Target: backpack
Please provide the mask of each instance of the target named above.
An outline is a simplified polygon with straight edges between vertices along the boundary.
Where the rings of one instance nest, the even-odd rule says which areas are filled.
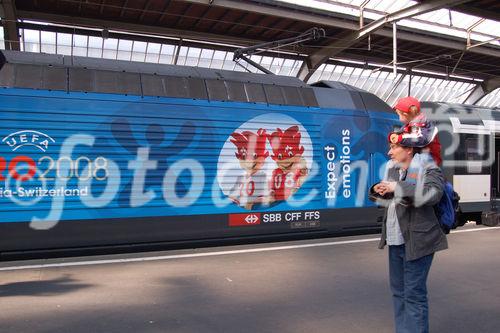
[[[457,192],[454,191],[452,186],[450,182],[445,181],[443,192],[443,194],[439,202],[434,207],[434,209],[440,225],[445,234],[449,234],[450,230],[456,228],[457,224],[457,220],[459,211],[459,202],[460,198]]]

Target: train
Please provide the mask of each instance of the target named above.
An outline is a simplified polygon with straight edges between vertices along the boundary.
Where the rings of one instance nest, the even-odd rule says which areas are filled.
[[[387,133],[400,125],[391,107],[373,94],[340,82],[322,81],[308,85],[297,78],[190,67],[10,51],[2,51],[0,58],[0,255],[4,258],[20,254],[104,250],[124,250],[209,243],[222,244],[234,241],[255,241],[326,236],[373,231],[381,228],[383,210],[367,199],[368,188],[383,177],[387,156]],[[499,190],[496,137],[497,110],[436,103],[424,103],[424,109],[439,124],[445,159],[444,169],[461,196],[462,223],[495,209],[491,188]]]
[[[460,196],[460,218],[457,224],[461,226],[468,221],[474,221],[479,224],[491,226],[498,225],[497,203],[500,187],[499,159],[500,137],[500,111],[498,107],[491,108],[469,105],[447,103],[423,102],[422,109],[437,126],[439,130],[439,138],[442,144],[443,164],[443,169],[445,176],[453,185]]]

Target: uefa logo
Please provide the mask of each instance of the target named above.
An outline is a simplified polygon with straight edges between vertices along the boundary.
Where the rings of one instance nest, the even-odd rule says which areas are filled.
[[[25,130],[12,133],[2,139],[2,142],[6,143],[13,151],[25,146],[34,146],[44,152],[48,149],[50,143],[55,143],[55,140],[48,135],[44,133],[38,131],[30,130]]]

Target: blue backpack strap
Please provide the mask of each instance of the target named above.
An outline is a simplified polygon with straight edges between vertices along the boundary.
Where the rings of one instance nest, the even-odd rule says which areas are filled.
[[[456,198],[455,192],[450,182],[446,181],[444,185],[443,195],[439,203],[436,205],[435,210],[440,224],[443,230],[447,233],[453,228],[455,227],[456,210],[457,208],[458,202]]]

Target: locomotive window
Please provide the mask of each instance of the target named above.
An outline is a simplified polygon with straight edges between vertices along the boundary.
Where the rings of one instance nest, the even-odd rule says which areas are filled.
[[[480,146],[480,141],[476,138],[467,138],[465,142],[466,153],[467,167],[467,173],[481,173],[482,169],[482,159],[484,155],[484,146]],[[483,144],[484,145],[484,140],[482,140]]]
[[[496,173],[497,181],[497,185],[496,190],[497,192],[495,194],[496,196],[498,192],[499,194],[500,188],[500,158],[500,152],[497,152],[497,157],[496,161],[497,167],[497,175]]]

